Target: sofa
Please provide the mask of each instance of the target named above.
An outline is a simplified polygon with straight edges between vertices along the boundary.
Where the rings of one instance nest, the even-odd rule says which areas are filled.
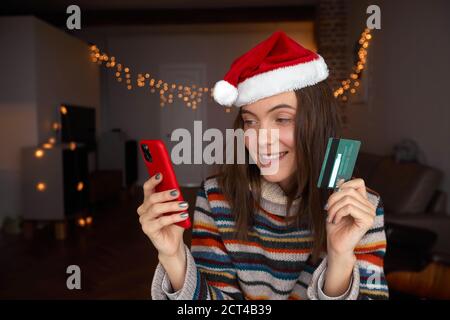
[[[398,162],[391,156],[382,156],[360,151],[355,167],[354,176],[364,179],[367,187],[376,191],[381,195],[385,211],[385,219],[388,248],[385,261],[385,268],[387,272],[400,270],[413,271],[418,271],[431,262],[438,262],[443,264],[450,265],[450,216],[447,212],[447,194],[438,188],[443,178],[443,173],[438,169],[417,163],[407,162]]]

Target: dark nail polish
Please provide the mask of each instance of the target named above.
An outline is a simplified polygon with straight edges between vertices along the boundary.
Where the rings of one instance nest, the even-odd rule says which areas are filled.
[[[181,216],[179,217],[184,218],[186,218],[190,215],[186,212],[183,213],[179,215]]]
[[[170,190],[170,195],[174,197],[178,195],[178,191],[175,189],[171,191]]]
[[[155,179],[158,180],[160,179],[161,175],[162,174],[158,173],[155,175]]]
[[[184,202],[179,203],[179,207],[183,208],[187,208],[188,206],[188,202],[184,201]]]

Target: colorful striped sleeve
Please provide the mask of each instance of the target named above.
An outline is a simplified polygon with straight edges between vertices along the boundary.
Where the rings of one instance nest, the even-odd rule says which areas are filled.
[[[193,221],[192,238],[191,250],[186,245],[187,263],[187,267],[185,281],[182,288],[178,292],[173,292],[166,273],[161,264],[158,264],[152,285],[152,299],[193,300],[226,300],[233,299],[242,300],[244,298],[237,280],[237,273],[226,249],[214,220],[203,183],[197,195]]]
[[[389,293],[387,283],[384,272],[384,258],[386,251],[387,244],[384,223],[384,208],[380,196],[374,194],[368,193],[370,200],[377,205],[375,221],[373,225],[361,240],[355,249],[355,254],[357,258],[357,262],[359,269],[359,275],[360,279],[358,299],[362,300],[375,299],[389,299]]]

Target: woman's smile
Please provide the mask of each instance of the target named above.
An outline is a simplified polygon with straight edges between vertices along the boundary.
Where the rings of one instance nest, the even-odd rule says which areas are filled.
[[[261,167],[268,167],[275,161],[280,161],[284,159],[284,158],[288,153],[288,151],[283,151],[285,152],[280,152],[272,154],[266,154],[260,153],[259,156],[259,160]]]

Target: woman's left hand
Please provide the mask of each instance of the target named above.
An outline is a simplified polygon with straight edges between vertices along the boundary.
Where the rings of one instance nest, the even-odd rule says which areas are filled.
[[[326,227],[327,235],[327,252],[329,256],[353,256],[353,251],[366,232],[372,227],[376,214],[376,207],[368,199],[367,193],[364,180],[360,179],[354,179],[341,184],[338,192],[334,192],[328,199],[328,214]]]

